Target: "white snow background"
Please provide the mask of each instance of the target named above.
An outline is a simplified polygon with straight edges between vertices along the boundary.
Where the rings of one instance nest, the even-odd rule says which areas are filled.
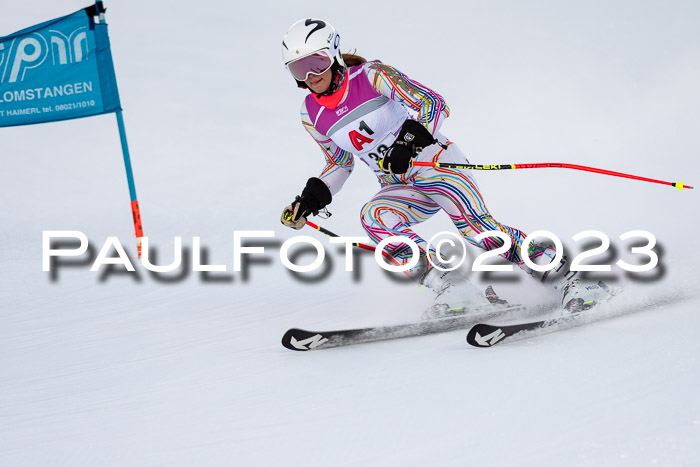
[[[475,173],[491,212],[502,222],[527,231],[550,229],[575,251],[582,250],[570,237],[583,230],[600,230],[609,236],[616,250],[595,259],[642,261],[618,235],[641,228],[655,234],[662,263],[655,272],[630,276],[613,269],[627,287],[619,305],[635,313],[486,350],[467,348],[465,331],[307,353],[288,352],[279,342],[289,326],[318,330],[417,320],[432,294],[391,280],[368,255],[361,255],[358,278],[345,271],[340,248],[327,245],[327,272],[292,275],[278,259],[280,242],[299,234],[328,239],[310,228],[295,233],[279,224],[280,211],[323,166],[323,155],[299,123],[298,110],[305,91],[297,89],[281,63],[281,38],[290,24],[306,16],[322,17],[340,29],[342,48],[390,64],[444,96],[452,112],[441,131],[458,143],[473,163],[562,162],[592,166],[700,186],[700,6],[695,1],[486,2],[143,2],[107,1],[112,48],[145,231],[164,265],[172,260],[175,235],[191,250],[193,236],[200,236],[210,264],[226,264],[228,272],[209,274],[216,282],[184,268],[169,282],[137,265],[138,273],[89,271],[91,262],[57,268],[55,280],[41,268],[42,230],[84,231],[97,253],[108,236],[118,237],[134,260],[135,247],[127,187],[114,115],[0,130],[0,466],[67,465],[471,465],[700,466],[700,386],[697,246],[699,189],[693,191],[559,168]],[[372,174],[360,163],[330,207],[334,217],[317,223],[342,235],[363,235],[358,210],[379,188]],[[90,3],[76,0],[1,1],[0,36],[76,10]],[[275,237],[244,275],[232,272],[234,230],[274,230]],[[555,295],[517,273],[515,282],[472,276],[477,284],[493,283],[507,299],[529,303],[552,300]],[[426,236],[454,227],[442,213],[415,230]],[[304,253],[297,261],[309,263],[314,255]]]

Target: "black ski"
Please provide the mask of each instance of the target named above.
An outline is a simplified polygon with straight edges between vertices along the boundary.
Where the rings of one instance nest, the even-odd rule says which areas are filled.
[[[483,308],[477,311],[466,311],[463,315],[446,317],[405,324],[317,332],[294,328],[288,330],[282,338],[282,344],[285,348],[296,351],[303,351],[323,349],[349,345],[394,339],[420,336],[469,328],[478,320],[491,319],[513,311],[526,309],[523,305],[494,305],[494,309],[484,312]]]
[[[490,347],[499,343],[513,340],[512,337],[519,333],[527,331],[533,331],[547,328],[551,328],[572,324],[582,315],[575,315],[567,316],[546,320],[536,321],[507,325],[495,325],[480,323],[473,326],[468,333],[466,339],[469,344],[475,347]]]
[[[554,318],[504,325],[495,325],[483,323],[475,324],[469,331],[466,338],[469,345],[476,347],[490,347],[503,342],[515,341],[522,337],[534,334],[539,335],[570,328],[607,318],[615,314],[609,314],[590,313],[591,308],[598,310],[598,305],[579,308],[575,311],[563,310],[559,311],[560,315]],[[611,293],[611,297],[603,303],[607,305],[610,299],[619,293],[619,290],[614,292],[608,289],[602,281],[598,283]]]

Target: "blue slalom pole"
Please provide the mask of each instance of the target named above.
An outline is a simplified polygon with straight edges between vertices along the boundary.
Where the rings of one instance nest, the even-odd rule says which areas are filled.
[[[141,238],[144,236],[143,231],[139,206],[136,193],[130,158],[123,117],[121,109],[117,109],[116,114],[121,143],[125,167],[131,202],[131,206],[137,244],[138,257],[141,258],[142,253]]]

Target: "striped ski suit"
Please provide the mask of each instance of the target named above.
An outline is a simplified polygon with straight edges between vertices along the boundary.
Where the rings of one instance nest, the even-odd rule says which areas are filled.
[[[376,174],[381,189],[361,210],[361,222],[368,235],[377,243],[386,237],[397,235],[409,237],[421,247],[421,254],[435,255],[435,251],[426,251],[427,242],[414,232],[410,227],[429,218],[441,210],[446,212],[460,233],[468,242],[487,250],[500,247],[503,243],[495,237],[476,242],[473,237],[486,230],[499,230],[511,237],[511,249],[502,256],[529,272],[529,268],[521,262],[519,247],[526,235],[518,229],[499,223],[489,212],[476,182],[469,171],[444,168],[411,167],[405,175],[387,175],[381,172],[378,163],[383,153],[395,140],[405,120],[410,117],[408,110],[414,111],[417,121],[426,127],[447,149],[434,144],[426,148],[416,157],[417,161],[468,163],[467,158],[457,146],[438,131],[444,119],[449,116],[449,108],[440,95],[393,68],[378,61],[373,61],[349,68],[345,79],[349,80],[343,97],[337,107],[331,109],[320,105],[313,94],[308,94],[301,107],[301,123],[322,149],[326,159],[326,165],[319,176],[327,185],[335,197],[354,168],[354,157],[359,158]],[[386,249],[399,263],[406,263],[411,257],[410,247],[402,243],[388,245]]]

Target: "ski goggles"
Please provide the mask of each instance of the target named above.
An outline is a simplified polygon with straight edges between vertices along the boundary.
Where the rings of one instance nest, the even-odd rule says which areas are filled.
[[[332,60],[327,50],[322,50],[287,63],[286,66],[295,79],[302,82],[307,80],[310,74],[315,75],[320,75],[329,69],[332,65]]]

